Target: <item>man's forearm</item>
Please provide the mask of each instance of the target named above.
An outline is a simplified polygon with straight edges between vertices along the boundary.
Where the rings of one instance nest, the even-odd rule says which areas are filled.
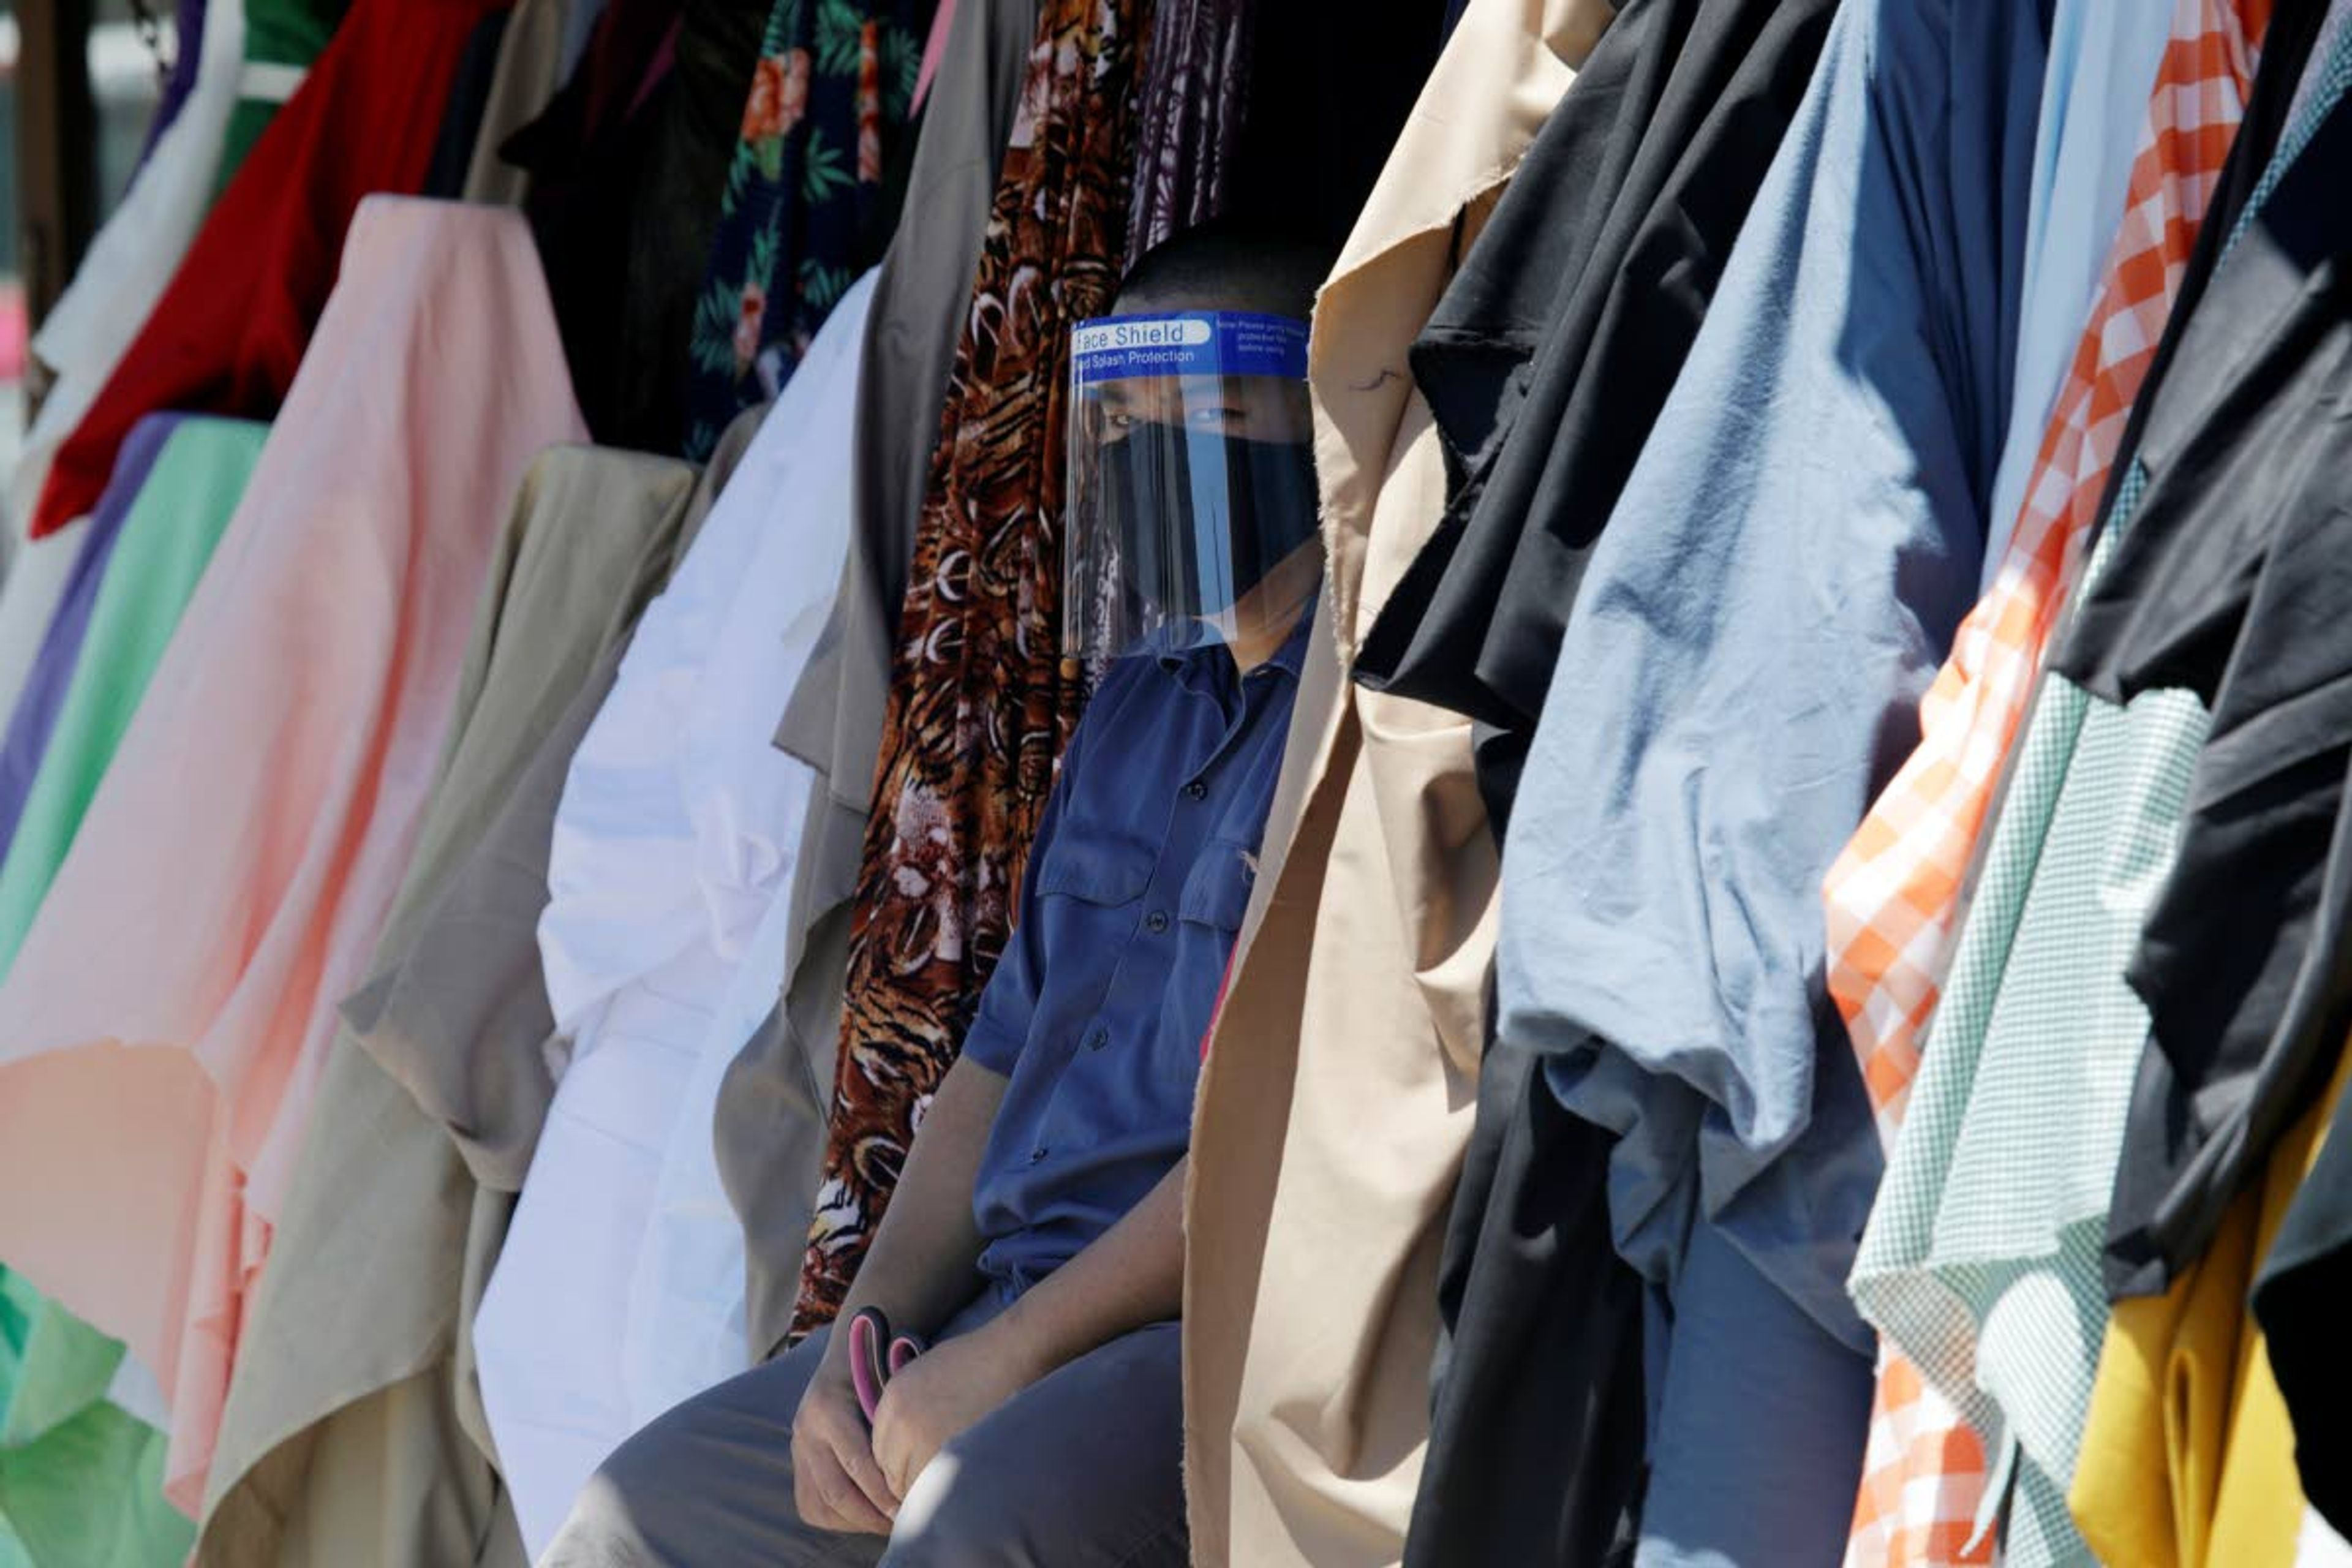
[[[1013,1358],[1032,1381],[1125,1333],[1151,1323],[1174,1319],[1181,1314],[1184,1263],[1183,1205],[1187,1161],[1181,1161],[1139,1205],[1088,1247],[1028,1290],[986,1330],[997,1352]]]
[[[974,1289],[976,1265],[983,1245],[973,1217],[973,1194],[980,1165],[1007,1079],[969,1061],[958,1060],[942,1082],[912,1147],[883,1222],[839,1314],[843,1322],[866,1306],[878,1307],[897,1331],[933,1334],[969,1300]]]

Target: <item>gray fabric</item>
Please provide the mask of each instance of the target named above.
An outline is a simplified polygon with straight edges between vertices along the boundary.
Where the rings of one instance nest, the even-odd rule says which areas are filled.
[[[766,1354],[782,1343],[792,1316],[824,1139],[841,1023],[850,918],[887,697],[891,649],[954,353],[1036,24],[1037,0],[960,0],[914,157],[904,217],[877,279],[863,353],[855,448],[855,512],[851,544],[833,613],[782,718],[776,742],[817,773],[793,879],[785,984],[778,1008],[737,1057],[724,1083],[713,1126],[721,1176],[746,1230],[751,1342]]]
[[[1181,1475],[1180,1334],[1171,1321],[1125,1335],[1051,1373],[950,1443],[911,1488],[892,1539],[818,1531],[800,1523],[793,1501],[790,1430],[802,1396],[821,1359],[830,1330],[820,1330],[788,1353],[677,1406],[625,1444],[590,1482],[540,1568],[1182,1568],[1189,1559]],[[1003,1309],[992,1291],[962,1311],[940,1338],[971,1332]]]
[[[692,468],[671,464],[670,531],[635,565],[623,598],[587,623],[589,664],[565,680],[568,700],[530,724],[513,726],[504,742],[522,754],[491,804],[497,815],[468,836],[473,851],[445,879],[404,942],[384,948],[392,957],[344,1005],[344,1017],[363,1048],[465,1147],[478,1181],[516,1189],[552,1089],[536,1047],[552,1032],[531,939],[544,899],[548,830],[572,752],[612,681],[628,626],[667,576],[676,526],[692,486]],[[635,457],[583,450],[558,504],[585,509]],[[528,1040],[533,1071],[520,1082],[506,1068],[518,1036]],[[471,1146],[522,1144],[510,1170]]]
[[[1649,1489],[1643,1501],[1636,1568],[1738,1568],[1745,1563],[1831,1564],[1839,1561],[1845,1549],[1874,1387],[1872,1364],[1853,1355],[1782,1293],[1711,1225],[1694,1226],[1680,1271],[1681,1288],[1663,1334],[1653,1324],[1648,1352],[1664,1366],[1656,1384]]]

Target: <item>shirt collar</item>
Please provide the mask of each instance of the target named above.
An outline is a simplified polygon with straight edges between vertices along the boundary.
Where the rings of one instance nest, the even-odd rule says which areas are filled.
[[[1282,646],[1258,668],[1282,670],[1296,679],[1301,674],[1320,593],[1320,589],[1307,598],[1292,630]],[[1216,668],[1213,660],[1217,656],[1230,657],[1222,641],[1181,648],[1167,647],[1164,642],[1153,653],[1162,669],[1181,676],[1188,671],[1199,672]]]

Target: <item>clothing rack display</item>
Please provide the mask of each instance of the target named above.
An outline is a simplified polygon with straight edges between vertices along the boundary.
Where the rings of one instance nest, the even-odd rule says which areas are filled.
[[[2342,411],[2352,350],[2352,0],[181,0],[180,54],[138,173],[31,345],[53,381],[0,495],[0,1568],[556,1568],[1031,1562],[1307,1568],[2074,1568],[2352,1563],[2352,1477],[2329,1312],[2350,1260],[2352,578]],[[852,1401],[843,1319],[905,1336]]]

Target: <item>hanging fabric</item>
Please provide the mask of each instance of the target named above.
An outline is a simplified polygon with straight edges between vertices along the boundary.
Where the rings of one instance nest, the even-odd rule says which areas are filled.
[[[1822,989],[1820,877],[1906,749],[1910,713],[1979,581],[1983,509],[2001,452],[2030,195],[2032,139],[2046,58],[2043,15],[2031,2],[1925,7],[1865,0],[1839,8],[1811,85],[1743,229],[1691,354],[1584,573],[1512,820],[1498,973],[1499,1035],[1551,1054],[1547,1078],[1570,1109],[1620,1134],[1609,1184],[1618,1246],[1658,1293],[1653,1475],[1642,1521],[1643,1554],[1730,1552],[1759,1531],[1797,1559],[1839,1555],[1867,1423],[1870,1340],[1843,1291],[1854,1239],[1870,1213],[1882,1160],[1859,1074]],[[1712,1284],[1724,1291],[1778,1290],[1802,1312],[1759,1312],[1748,1335],[1686,1336],[1679,1324],[1718,1321],[1721,1307],[1691,1295]],[[1798,1473],[1774,1440],[1800,1427],[1812,1438]],[[1781,1359],[1816,1367],[1811,1381],[1769,1377]]]
[[[669,576],[729,465],[703,475],[673,459],[566,446],[540,456],[514,500],[507,568],[494,573],[476,623],[460,740],[448,755],[411,870],[373,960],[374,978],[349,1003],[324,1069],[309,1140],[246,1332],[248,1351],[231,1390],[204,1540],[204,1562],[236,1568],[310,1550],[322,1562],[362,1557],[512,1568],[527,1561],[509,1492],[499,1482],[473,1374],[469,1323],[512,1207],[512,1187],[483,1189],[449,1127],[425,1114],[398,1072],[409,1061],[479,1055],[487,1066],[540,1047],[551,1032],[535,945],[551,823],[572,752],[608,689],[637,615]]]
[[[1190,1168],[1185,1337],[1187,1492],[1195,1561],[1213,1564],[1385,1564],[1402,1553],[1427,1438],[1438,1246],[1469,1125],[1495,920],[1493,842],[1472,781],[1468,725],[1435,709],[1350,688],[1344,674],[1358,640],[1442,510],[1446,476],[1435,430],[1410,377],[1406,353],[1470,244],[1606,19],[1605,6],[1568,0],[1536,7],[1480,0],[1423,84],[1318,304],[1309,365],[1317,411],[1316,459],[1329,566],[1262,853],[1260,874],[1202,1076]],[[1335,1415],[1303,1433],[1291,1414],[1307,1407]],[[1572,1479],[1579,1494],[1611,1484],[1598,1474]]]
[[[1255,28],[1261,5],[1255,0],[1197,0],[1154,7],[1137,107],[1139,162],[1131,190],[1121,271],[1166,239],[1225,211],[1244,114],[1251,96]]]
[[[113,475],[75,544],[74,560],[17,699],[0,751],[0,858],[5,858],[46,751],[86,637],[91,612],[127,518],[180,416],[167,414],[149,416],[135,426],[124,444]]]
[[[1585,565],[1694,339],[1743,219],[1808,82],[1832,6],[1822,0],[1776,7],[1747,0],[1639,0],[1623,7],[1592,65],[1603,74],[1581,109],[1574,94],[1538,142],[1537,185],[1429,320],[1413,349],[1413,372],[1427,394],[1453,468],[1445,519],[1369,631],[1356,673],[1368,686],[1460,711],[1481,723],[1480,777],[1499,836]]]
[[[234,1357],[238,1317],[281,1207],[335,1000],[355,979],[412,843],[415,810],[443,731],[463,628],[497,523],[477,487],[510,484],[536,449],[578,432],[529,237],[500,214],[380,200],[355,221],[328,353],[314,356],[181,624],[0,995],[0,1053],[6,1060],[0,1158],[10,1182],[35,1183],[101,1143],[118,1152],[70,1203],[0,1215],[0,1252],[134,1350],[171,1390],[174,1438],[168,1486],[176,1503],[196,1510]],[[409,379],[507,387],[494,413],[407,396]],[[428,309],[440,330],[415,331]]]
[[[2346,371],[2344,304],[2300,258],[2344,252],[2334,211],[2301,205],[2302,182],[2282,185],[2199,310],[2231,324],[2231,363],[2200,370],[2218,386],[2205,418],[2229,428],[2193,446],[2167,429],[2150,432],[2147,466],[2174,471],[2147,502],[2081,611],[2053,668],[2107,702],[2126,702],[2153,689],[2187,689],[2211,715],[2174,870],[2150,911],[2126,977],[2150,1011],[2150,1048],[2139,1060],[2127,1138],[2108,1220],[2107,1288],[2117,1295],[2156,1291],[2201,1252],[2213,1228],[2326,1079],[2352,1011],[2352,989],[2338,943],[2345,890],[2329,890],[2327,872],[2340,856],[2352,723],[2339,693],[2352,669],[2352,640],[2336,634],[2333,587],[2351,494],[2336,477],[2337,436],[2328,403]],[[2302,157],[2305,168],[2332,168],[2333,137],[2325,131]]]
[[[9,737],[10,784],[21,777],[0,889],[0,973],[5,973],[73,837],[218,535],[236,508],[268,430],[260,425],[159,416],[135,428],[87,534],[84,551]],[[0,1393],[0,1514],[35,1535],[35,1563],[109,1537],[125,1566],[184,1563],[194,1536],[191,1523],[163,1498],[165,1435],[109,1400],[125,1347],[33,1293],[28,1282],[9,1275],[4,1288],[32,1307],[33,1329]],[[124,1477],[135,1476],[139,1490],[123,1500]]]
[[[939,408],[953,363],[1002,163],[1037,31],[1037,0],[956,0],[956,22],[917,145],[903,221],[877,273],[861,363],[852,442],[852,532],[832,612],[780,721],[775,744],[813,769],[812,803],[789,895],[785,984],[774,1011],[730,1065],[714,1116],[716,1158],[746,1235],[748,1323],[754,1358],[765,1361],[784,1344],[798,1296],[812,1195],[816,1188],[841,1035],[850,918],[888,696],[895,636],[938,429]]]
[[[869,218],[883,188],[886,164],[908,120],[924,35],[936,0],[775,0],[768,16],[696,302],[688,364],[686,456],[699,460],[741,408],[774,396],[852,283],[878,258],[861,250]]]
[[[920,1103],[944,1072],[1006,933],[1023,862],[1069,724],[1056,662],[1063,397],[1067,330],[1107,308],[1116,275],[1130,176],[1133,98],[1146,7],[1138,0],[1044,0],[1029,79],[1004,160],[947,397],[902,611],[852,940],[840,1058],[795,1326],[802,1332],[831,1319],[886,1205]],[[1050,291],[1029,286],[1040,273],[1059,278]]]
[[[2035,447],[2021,511],[2000,530],[2007,541],[1990,588],[1956,633],[1952,653],[1922,703],[1920,741],[1825,878],[1829,986],[1862,1065],[1885,1145],[1894,1148],[1964,904],[1962,888],[2060,614],[2079,574],[2124,429],[2152,361],[2251,84],[2253,57],[2242,7],[2224,0],[2182,0],[2174,8],[2100,288]],[[1936,1386],[1890,1353],[1882,1373],[1853,1552],[1858,1568],[1882,1551],[1922,1562],[1988,1562],[1994,1537],[1984,1526],[1986,1461],[1980,1439]],[[2004,478],[2018,449],[2018,421],[2012,420]]]
[[[2187,692],[2151,691],[2124,708],[2098,702],[2073,681],[2051,676],[2035,699],[1988,844],[1884,1191],[1855,1267],[1853,1293],[1874,1321],[1960,1409],[1986,1442],[1997,1483],[2014,1474],[2004,1555],[2013,1561],[2079,1561],[2087,1553],[2066,1507],[2106,1314],[2097,1264],[2147,1014],[2122,979],[2143,918],[2173,866],[2179,822],[2207,718]],[[2083,573],[2088,595],[2149,497],[2168,492],[2178,432],[2200,427],[2225,326],[2200,308],[2210,286],[2232,274],[2227,256],[2276,176],[2263,170],[2309,45],[2308,14],[2284,13],[2276,28],[2260,12],[2242,17],[2241,58],[2261,47],[2261,72],[2143,390],[2122,436],[2102,531]],[[2044,1031],[2052,1018],[2067,1019],[2068,1051],[2049,1052]]]
[[[1612,19],[1414,342],[1411,361],[1449,461],[1446,514],[1371,626],[1354,671],[1360,683],[1455,705],[1472,660],[1436,623],[1461,611],[1478,550],[1519,549],[1569,573],[1597,537],[1694,337],[1756,189],[1810,80],[1832,6],[1743,4],[1633,4]],[[1525,1047],[1497,1041],[1481,1059],[1478,1112],[1440,1268],[1441,1340],[1431,1444],[1406,1554],[1409,1564],[1601,1555],[1637,1495],[1643,1402],[1638,1281],[1612,1254],[1604,1191],[1611,1137],[1562,1110]],[[1508,808],[1503,737],[1488,736],[1478,752],[1488,812]],[[1401,685],[1379,673],[1401,648],[1412,670]],[[1485,605],[1471,634],[1486,636],[1496,606]]]
[[[26,528],[37,539],[88,511],[102,489],[121,439],[141,416],[165,409],[267,416],[287,393],[331,289],[352,212],[367,193],[419,190],[453,70],[476,22],[498,0],[359,0],[306,81],[223,194],[153,310],[79,424],[59,447]]]
[[[582,71],[542,117],[508,144],[532,182],[528,208],[563,328],[569,363],[591,429],[600,443],[670,455],[681,451],[688,426],[685,390],[701,269],[711,245],[755,72],[768,6],[760,0],[614,0]]]
[[[717,1009],[791,871],[807,802],[808,770],[769,745],[767,729],[823,623],[846,542],[849,434],[870,280],[854,286],[757,437],[671,583],[643,616],[608,700],[575,751],[554,823],[539,945],[556,1035],[547,1064],[557,1071],[514,1215],[474,1327],[485,1408],[529,1552],[543,1553],[588,1477],[628,1435],[682,1398],[751,1364],[743,1341],[725,1345],[729,1312],[686,1326],[712,1350],[710,1379],[639,1392],[628,1375],[633,1279],[648,1238],[664,1148],[682,1120],[707,1143],[711,1108],[685,1105],[700,1047],[720,1021]],[[721,1260],[724,1285],[740,1291],[740,1255]],[[455,1122],[466,1108],[420,1096]]]
[[[542,113],[561,86],[562,37],[574,0],[518,0],[509,15],[460,192],[464,201],[521,207],[530,188],[528,174],[503,157],[504,145],[516,132]]]
[[[2261,1334],[2246,1307],[2255,1265],[2270,1249],[2323,1143],[2352,1061],[2352,1053],[2339,1053],[2335,1079],[2279,1142],[2261,1185],[2232,1203],[2208,1251],[2181,1274],[2164,1296],[2118,1302],[2102,1352],[2068,1505],[2085,1540],[2103,1562],[2173,1568],[2295,1562],[2305,1502],[2295,1468],[2295,1436]]]

